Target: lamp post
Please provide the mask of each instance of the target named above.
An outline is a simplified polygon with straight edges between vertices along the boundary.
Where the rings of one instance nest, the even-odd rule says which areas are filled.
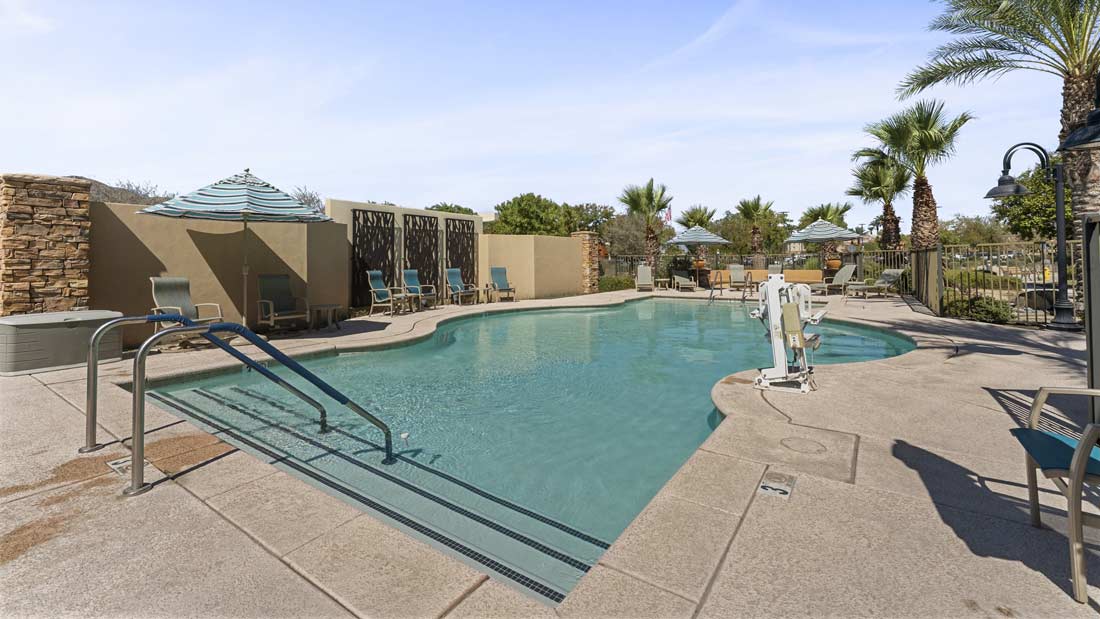
[[[1031,151],[1038,156],[1041,166],[1048,176],[1055,184],[1057,285],[1053,320],[1045,325],[1048,329],[1069,330],[1079,330],[1083,327],[1076,321],[1074,306],[1068,299],[1065,205],[1065,174],[1064,165],[1060,162],[1053,162],[1045,149],[1035,143],[1023,142],[1010,147],[1004,155],[1001,175],[996,186],[987,192],[985,198],[1001,198],[1027,195],[1029,190],[1017,182],[1015,178],[1009,174],[1013,155],[1021,150]]]

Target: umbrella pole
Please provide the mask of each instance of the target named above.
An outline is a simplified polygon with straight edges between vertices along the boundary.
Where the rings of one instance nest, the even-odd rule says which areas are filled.
[[[243,260],[242,275],[243,279],[242,302],[242,309],[241,324],[247,327],[247,314],[248,300],[247,295],[249,279],[249,271],[248,256],[249,252],[248,243],[248,224],[247,215],[243,219],[244,224],[243,237]]]

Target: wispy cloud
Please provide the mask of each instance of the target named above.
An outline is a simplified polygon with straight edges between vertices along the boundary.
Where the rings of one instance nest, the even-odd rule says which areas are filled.
[[[50,19],[31,8],[32,4],[24,0],[0,0],[0,24],[7,36],[17,36],[21,34],[43,34],[54,30],[54,24]]]
[[[648,70],[663,67],[693,56],[725,37],[739,25],[744,24],[758,4],[758,0],[735,0],[705,31],[673,51],[649,62],[642,70]]]

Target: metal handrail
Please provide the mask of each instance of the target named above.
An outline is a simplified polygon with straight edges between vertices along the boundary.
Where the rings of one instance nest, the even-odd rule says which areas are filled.
[[[385,457],[381,463],[390,464],[397,462],[392,450],[392,437],[389,427],[343,394],[242,325],[234,323],[216,323],[207,325],[192,325],[171,328],[158,332],[143,342],[134,359],[133,386],[132,390],[133,398],[131,477],[131,485],[122,492],[126,497],[146,492],[152,485],[144,483],[144,469],[145,365],[146,359],[154,344],[165,337],[186,333],[200,333],[205,336],[220,332],[232,332],[245,339],[300,376],[308,381],[327,395],[362,417],[383,432],[385,439]],[[276,377],[280,383],[285,382]]]
[[[97,411],[99,347],[102,338],[112,329],[128,324],[167,322],[181,323],[185,326],[194,326],[193,322],[185,316],[174,314],[151,314],[146,316],[124,317],[106,322],[95,331],[90,339],[87,365],[86,392],[86,434],[85,445],[77,451],[85,454],[99,449],[105,446],[97,443]],[[203,337],[235,358],[251,369],[255,370],[319,411],[320,419],[320,432],[328,432],[327,412],[324,406],[289,383],[282,379],[268,368],[256,362],[220,338],[206,332]]]

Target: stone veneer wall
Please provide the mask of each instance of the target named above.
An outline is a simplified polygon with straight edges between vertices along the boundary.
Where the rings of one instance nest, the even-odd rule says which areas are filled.
[[[582,261],[581,268],[581,294],[595,293],[599,291],[599,261],[598,238],[597,233],[589,231],[581,231],[572,233],[571,237],[578,238],[581,242]]]
[[[16,314],[67,310],[87,306],[88,295],[90,222],[89,205],[90,182],[75,178],[20,174],[0,174],[0,316]]]

